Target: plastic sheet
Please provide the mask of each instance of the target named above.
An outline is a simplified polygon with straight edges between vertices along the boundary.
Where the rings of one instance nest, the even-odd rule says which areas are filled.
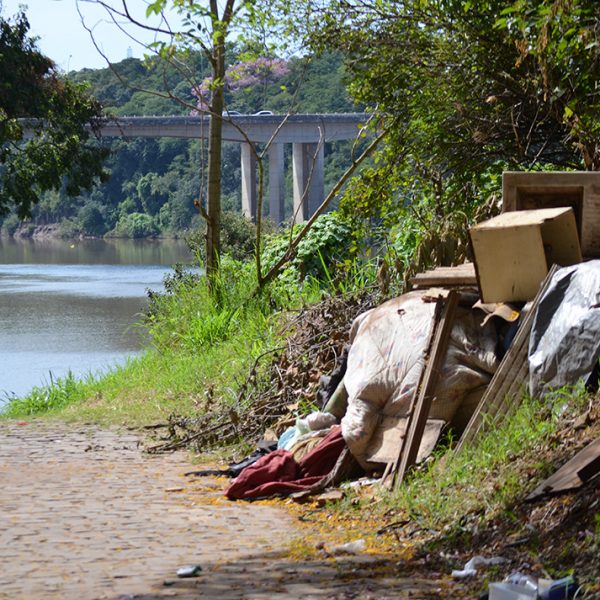
[[[596,260],[560,269],[556,272],[546,293],[538,305],[531,332],[529,345],[530,393],[536,397],[541,397],[550,391],[571,384],[575,384],[582,379],[587,381],[592,373],[600,355],[600,260]]]

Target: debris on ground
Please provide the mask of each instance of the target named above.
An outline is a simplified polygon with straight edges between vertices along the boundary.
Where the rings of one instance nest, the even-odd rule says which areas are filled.
[[[158,452],[184,446],[199,450],[235,442],[241,437],[256,443],[263,435],[278,447],[257,459],[252,454],[225,492],[230,499],[253,499],[285,495],[299,501],[324,492],[352,473],[378,477],[384,486],[401,485],[407,471],[426,459],[449,428],[460,439],[456,452],[498,428],[517,408],[528,384],[534,396],[541,398],[558,384],[596,383],[600,350],[597,333],[600,320],[600,260],[581,261],[581,227],[571,206],[554,199],[551,206],[510,212],[470,228],[475,263],[435,269],[412,278],[416,289],[378,305],[372,292],[353,297],[332,297],[285,320],[286,345],[258,358],[246,382],[240,388],[236,405],[227,412],[206,404],[195,418],[171,417],[164,441],[149,450]],[[523,458],[522,469],[539,482],[541,464],[563,465],[561,471],[538,488],[530,498],[536,502],[510,507],[515,521],[505,518],[483,524],[475,515],[463,515],[460,525],[468,533],[471,558],[440,532],[416,536],[410,517],[391,529],[400,544],[411,538],[425,548],[433,540],[452,549],[452,573],[468,593],[481,583],[477,567],[490,565],[500,571],[526,568],[524,577],[538,577],[540,565],[565,564],[565,538],[576,547],[578,536],[586,540],[584,557],[569,556],[570,563],[587,577],[598,564],[597,549],[598,515],[599,456],[598,451],[598,397],[584,420],[564,429],[556,447],[540,450],[552,456]],[[574,481],[581,489],[548,499],[546,492],[572,490]],[[497,593],[516,582],[500,581]],[[575,584],[559,580],[565,593]],[[587,439],[587,448],[576,447]]]

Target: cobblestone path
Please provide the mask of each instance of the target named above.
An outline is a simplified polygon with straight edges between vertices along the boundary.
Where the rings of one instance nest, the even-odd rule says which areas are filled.
[[[107,598],[123,600],[165,598],[358,598],[437,597],[430,582],[399,581],[385,564],[370,556],[359,559],[299,563],[286,560],[284,551],[299,532],[289,514],[276,506],[228,502],[221,493],[225,482],[210,478],[190,480],[182,475],[193,468],[184,453],[153,457],[140,452],[136,435],[80,426],[41,422],[20,423],[0,421],[0,600],[74,599],[79,600]],[[176,579],[177,567],[198,563],[204,567],[200,577],[192,580]]]
[[[290,518],[284,511],[271,507],[221,501],[223,483],[206,478],[190,483],[182,474],[192,468],[184,453],[157,457],[144,456],[138,449],[136,436],[85,427],[33,423],[20,425],[13,422],[0,425],[0,598],[101,598],[148,592],[149,583],[173,576],[178,567],[190,563],[214,562],[259,551],[268,551],[285,546],[293,532]]]

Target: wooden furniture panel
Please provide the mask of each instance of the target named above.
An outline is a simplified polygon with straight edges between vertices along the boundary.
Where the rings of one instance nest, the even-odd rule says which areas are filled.
[[[600,172],[580,172],[541,172],[537,173],[519,172],[503,172],[503,212],[545,208],[566,207],[573,207],[583,257],[600,257]]]

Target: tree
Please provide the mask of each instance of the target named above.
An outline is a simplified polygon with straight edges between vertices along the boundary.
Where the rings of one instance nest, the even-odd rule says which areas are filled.
[[[210,117],[208,137],[206,199],[197,199],[197,207],[206,221],[206,269],[209,280],[218,272],[220,249],[222,137],[223,113],[225,108],[224,87],[226,64],[226,41],[240,14],[251,9],[251,3],[246,0],[209,0],[198,2],[191,0],[156,0],[147,4],[146,17],[153,15],[162,16],[169,7],[178,15],[181,24],[176,29],[171,27],[167,18],[163,16],[160,26],[153,26],[137,19],[130,9],[130,2],[123,0],[118,8],[103,0],[92,0],[106,9],[113,18],[125,19],[143,30],[149,30],[168,36],[169,42],[159,41],[150,44],[150,49],[156,51],[159,57],[171,64],[177,63],[177,50],[200,49],[210,64],[212,83],[210,87],[210,95],[206,103]],[[190,73],[193,84],[189,87],[200,88],[199,84],[195,82],[194,74]],[[172,96],[172,90],[166,90],[165,94]]]
[[[600,100],[600,32],[597,3],[593,0],[519,0],[511,4],[503,0],[406,0],[402,2],[374,0],[333,0],[317,22],[325,24],[313,32],[313,39],[322,45],[333,46],[345,52],[355,97],[401,119],[403,125],[393,132],[394,143],[425,168],[433,168],[454,176],[460,173],[470,176],[499,161],[528,167],[545,162],[562,167],[600,168],[598,107]]]
[[[147,4],[146,17],[159,16],[159,25],[153,25],[142,18],[138,20],[129,8],[135,3],[126,0],[116,3],[111,0],[77,0],[81,2],[92,2],[104,8],[118,27],[123,21],[158,35],[168,36],[168,41],[158,40],[146,45],[165,66],[165,75],[172,66],[180,68],[180,73],[187,76],[191,84],[189,90],[194,90],[193,105],[189,100],[176,95],[173,86],[166,81],[164,91],[160,94],[209,115],[206,199],[202,195],[194,204],[206,222],[206,270],[210,285],[219,268],[221,216],[222,129],[224,120],[229,120],[249,145],[257,160],[259,174],[258,181],[257,221],[255,251],[258,286],[263,287],[278,274],[284,264],[293,258],[300,242],[319,215],[324,212],[336,193],[379,143],[383,135],[377,136],[376,142],[368,146],[367,152],[357,157],[353,148],[351,165],[298,236],[290,240],[288,252],[264,275],[261,266],[261,213],[264,179],[262,159],[268,150],[269,142],[258,152],[243,130],[229,119],[225,101],[225,85],[228,80],[239,87],[245,79],[255,77],[264,87],[274,77],[284,75],[275,73],[285,65],[268,54],[266,60],[257,60],[258,48],[262,53],[268,45],[264,41],[270,38],[266,31],[278,26],[273,19],[274,14],[269,3],[252,0],[155,0]],[[240,63],[228,73],[226,55],[233,45],[226,43],[232,32],[239,33],[251,29],[262,41],[246,44],[248,50]],[[210,75],[201,77],[185,63],[198,48],[210,64]],[[171,27],[167,9],[176,13],[180,21],[176,27]],[[161,222],[168,220],[166,209],[161,216]],[[283,14],[289,10],[282,5]]]
[[[89,188],[96,178],[104,179],[105,175],[102,168],[103,152],[91,144],[89,126],[93,131],[95,120],[100,116],[101,106],[87,95],[85,86],[74,84],[62,77],[51,60],[43,55],[37,48],[35,39],[29,38],[29,22],[22,11],[11,20],[0,17],[0,213],[5,214],[15,205],[20,219],[30,215],[32,206],[44,191],[65,188],[70,195],[75,195],[83,188]],[[31,118],[28,136],[24,118]]]
[[[452,252],[438,251],[445,246],[457,248],[457,237],[464,236],[470,222],[482,216],[480,208],[491,191],[497,192],[500,173],[508,168],[529,169],[554,167],[600,169],[600,30],[596,0],[409,0],[333,0],[323,5],[307,33],[312,47],[337,49],[345,55],[351,90],[356,100],[375,107],[384,118],[397,120],[374,164],[349,188],[346,209],[390,225],[400,220],[415,223],[417,246],[435,248],[424,261],[453,260]]]

